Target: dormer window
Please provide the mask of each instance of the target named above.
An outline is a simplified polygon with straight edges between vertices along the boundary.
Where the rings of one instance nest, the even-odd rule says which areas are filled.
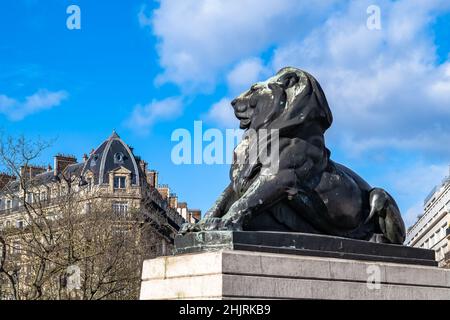
[[[126,177],[124,176],[115,176],[114,179],[114,189],[125,189],[126,187]]]
[[[92,157],[90,164],[91,167],[95,166],[97,164],[98,158],[99,156],[96,154],[95,153]]]
[[[124,162],[124,154],[122,152],[118,152],[114,154],[114,163],[117,164],[123,164]]]

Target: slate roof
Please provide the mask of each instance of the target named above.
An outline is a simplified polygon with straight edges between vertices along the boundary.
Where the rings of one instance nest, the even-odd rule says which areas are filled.
[[[114,131],[111,136],[89,155],[89,159],[85,162],[81,172],[83,175],[90,170],[94,175],[94,184],[109,184],[109,172],[118,168],[123,167],[132,172],[131,181],[132,185],[138,186],[140,183],[140,178],[142,174],[136,158],[128,145],[119,137],[115,131]]]
[[[140,186],[140,178],[144,178],[144,174],[138,164],[138,157],[135,156],[130,148],[118,135],[115,130],[110,137],[106,140],[96,149],[92,152],[87,161],[68,165],[64,171],[66,177],[76,176],[80,177],[90,171],[94,174],[94,184],[109,184],[109,172],[119,168],[123,167],[132,172],[131,179],[132,186]],[[54,170],[37,174],[33,179],[33,184],[40,185],[48,184],[54,181]],[[19,181],[13,181],[8,184],[9,191],[19,191]]]
[[[123,167],[131,172],[132,185],[137,186],[142,184],[141,179],[145,180],[145,174],[138,163],[140,158],[134,155],[131,148],[121,139],[115,131],[114,131],[110,137],[99,145],[90,155],[86,161],[68,165],[63,172],[65,177],[82,176],[91,171],[94,176],[94,184],[109,184],[109,172],[117,169]],[[146,200],[146,205],[153,204],[167,219],[167,223],[177,229],[185,222],[184,218],[174,209],[170,208],[166,199],[165,201],[155,187],[145,188]],[[50,184],[55,181],[55,174],[53,169],[36,175],[32,180],[34,185],[45,185]],[[9,192],[14,192],[19,191],[19,181],[13,181],[8,184]],[[59,178],[63,178],[60,173]]]

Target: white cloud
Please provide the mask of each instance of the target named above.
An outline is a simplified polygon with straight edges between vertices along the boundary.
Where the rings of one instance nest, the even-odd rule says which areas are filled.
[[[140,10],[138,14],[138,20],[141,27],[151,27],[152,25],[152,18],[147,16],[145,12],[147,8],[145,5],[142,5]]]
[[[349,158],[362,158],[364,154],[371,151],[390,150],[394,150],[406,152],[419,150],[425,154],[444,154],[450,151],[446,147],[446,141],[450,141],[450,132],[437,128],[429,129],[428,131],[418,132],[410,137],[400,137],[393,134],[391,136],[387,135],[383,137],[379,134],[374,137],[366,135],[362,135],[358,137],[336,133],[336,129],[332,128],[333,134],[329,134],[329,135],[335,144],[338,139],[338,144],[346,150]],[[396,127],[393,127],[391,131],[395,131]]]
[[[263,77],[268,76],[270,73],[269,69],[264,65],[262,60],[258,58],[249,58],[238,63],[227,75],[227,81],[230,97],[225,97],[213,104],[206,115],[205,119],[211,123],[213,123],[222,128],[238,128],[239,122],[235,117],[231,103],[233,97],[248,89],[251,85],[255,83]]]
[[[213,0],[189,0],[183,1],[161,0],[159,8],[150,16],[140,13],[141,25],[150,27],[159,41],[158,50],[163,71],[158,81],[177,83],[184,92],[202,93],[224,80],[228,87],[227,99],[231,98],[258,80],[286,65],[297,66],[314,74],[324,88],[334,115],[335,122],[329,134],[332,144],[339,143],[351,153],[388,147],[420,151],[433,151],[448,154],[442,147],[448,138],[450,130],[450,110],[447,106],[450,101],[450,61],[440,65],[436,62],[436,46],[430,29],[436,16],[449,11],[450,5],[443,0],[423,1],[419,0],[381,1],[377,3],[381,7],[382,30],[368,30],[366,23],[368,16],[366,10],[373,1],[324,1],[312,6],[309,1]],[[274,48],[273,56],[268,61],[261,58],[270,48]],[[214,105],[210,112],[218,113],[218,106]]]
[[[420,201],[409,207],[403,216],[402,216],[404,221],[407,228],[413,225],[418,220],[418,216],[422,214],[423,214],[423,203],[424,202]]]
[[[446,164],[433,164],[417,163],[391,173],[387,175],[387,180],[390,180],[400,195],[408,195],[419,190],[423,194],[423,198],[425,198],[434,186],[440,183],[449,172],[449,166]]]
[[[160,7],[153,12],[152,16],[145,16],[141,10],[139,17],[142,26],[151,26],[154,34],[159,40],[158,50],[160,57],[160,64],[165,70],[158,79],[159,82],[173,82],[179,85],[185,90],[206,90],[214,86],[219,77],[231,65],[238,62],[244,57],[259,53],[274,44],[284,42],[293,34],[298,35],[305,32],[317,16],[330,9],[336,1],[332,0],[323,1],[312,6],[306,1],[278,0],[185,0],[181,1],[167,0],[160,0]]]
[[[437,106],[441,106],[443,110],[450,112],[449,108],[450,102],[450,61],[440,66],[436,71],[436,81],[430,85],[429,92],[428,90],[429,98],[434,101]]]
[[[258,58],[250,58],[240,62],[228,73],[227,78],[227,83],[230,91],[234,96],[246,90],[253,84],[265,77],[270,76],[270,71],[263,63],[262,59]]]
[[[42,88],[32,95],[27,97],[22,101],[4,95],[0,95],[0,113],[4,114],[9,119],[12,121],[19,121],[32,114],[45,110],[47,110],[60,105],[60,103],[68,97],[68,93],[64,91],[51,92]]]
[[[13,106],[18,102],[14,99],[7,97],[9,96],[4,95],[0,95],[0,112],[3,113],[7,111]]]
[[[177,117],[182,113],[183,102],[181,98],[177,97],[172,97],[160,101],[154,100],[148,104],[144,105],[139,104],[135,106],[129,118],[126,120],[125,125],[129,128],[137,132],[144,134],[148,133],[150,127],[158,120],[163,120],[172,119]]]
[[[213,105],[209,111],[206,116],[206,120],[217,125],[222,128],[229,128],[231,129],[239,127],[239,122],[236,118],[234,114],[233,109],[231,106],[231,100],[228,98],[223,98],[218,102]]]
[[[444,150],[443,146],[449,137],[450,127],[450,110],[447,105],[450,100],[450,82],[448,63],[440,65],[437,63],[436,50],[430,27],[438,11],[445,12],[450,6],[443,1],[381,1],[382,30],[369,30],[365,25],[365,10],[370,2],[366,1],[350,2],[347,9],[330,16],[324,24],[316,28],[305,38],[293,40],[291,44],[277,48],[272,61],[274,70],[286,65],[295,65],[307,70],[317,77],[325,91],[334,115],[335,122],[329,135],[337,141],[346,141],[350,136],[352,143],[341,143],[351,152],[359,150],[381,149],[388,147],[405,150],[428,151],[433,148],[435,152],[450,154],[450,149]]]
[[[423,200],[431,191],[436,185],[440,184],[444,177],[449,174],[449,166],[446,164],[427,164],[422,162],[418,162],[404,167],[395,171],[388,172],[384,178],[389,183],[392,188],[392,192],[394,192],[397,200],[406,203],[413,203],[403,212],[403,217],[407,226],[412,225],[417,219],[417,215],[423,213]]]

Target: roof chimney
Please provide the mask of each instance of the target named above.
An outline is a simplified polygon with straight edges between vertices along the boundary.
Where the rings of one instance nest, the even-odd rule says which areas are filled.
[[[5,173],[0,172],[0,190],[1,190],[10,182],[16,180],[16,177]]]
[[[31,165],[23,165],[25,166],[21,166],[20,173],[21,177],[26,179],[30,179],[35,177],[37,175],[46,172],[47,168],[46,167]]]
[[[153,187],[157,187],[158,185],[158,172],[154,170],[151,170],[146,172],[147,179],[147,183],[151,186]]]
[[[170,190],[168,184],[158,185],[157,189],[163,198],[164,200],[168,200],[168,199],[170,195]]]
[[[65,168],[69,165],[77,163],[77,159],[73,156],[69,155],[57,154],[54,158],[54,175],[58,175],[63,172]]]
[[[139,164],[141,168],[142,172],[146,173],[148,163],[143,160],[141,160],[140,159]]]
[[[190,217],[191,216],[194,220],[196,222],[197,222],[201,220],[201,210],[197,209],[191,209],[193,210],[189,210]]]
[[[172,193],[172,195],[171,193],[168,199],[169,204],[169,208],[170,207],[174,209],[177,209],[178,205],[178,199],[177,195]]]

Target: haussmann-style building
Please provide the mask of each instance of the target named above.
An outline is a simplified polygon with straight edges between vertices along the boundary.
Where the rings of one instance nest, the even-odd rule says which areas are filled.
[[[59,154],[54,157],[53,166],[36,166],[29,164],[20,168],[20,174],[0,173],[0,235],[12,234],[12,244],[8,248],[10,257],[14,257],[14,250],[20,251],[20,241],[27,241],[32,235],[26,235],[31,226],[30,219],[43,218],[38,215],[44,213],[46,221],[61,221],[61,199],[69,198],[69,194],[76,194],[77,215],[90,215],[93,206],[100,206],[114,217],[126,217],[131,211],[140,213],[151,226],[149,235],[152,249],[155,256],[172,254],[174,237],[182,224],[188,222],[193,223],[198,221],[201,216],[200,210],[190,210],[186,202],[179,202],[176,194],[172,193],[168,185],[158,185],[158,171],[148,169],[148,163],[134,154],[133,150],[114,131],[111,136],[91,151],[89,155],[85,154],[80,162],[73,156]],[[27,269],[27,257],[16,256],[14,263],[22,264],[21,276],[29,276],[31,271]]]
[[[423,213],[418,216],[418,220],[408,229],[405,244],[409,246],[435,250],[436,254],[436,259],[441,267],[450,267],[450,180],[450,176],[448,176],[438,185],[434,187],[424,201]]]
[[[84,191],[90,195],[86,198],[85,211],[89,208],[90,200],[94,199],[110,204],[112,212],[125,213],[131,208],[160,212],[167,224],[160,226],[163,234],[170,241],[181,225],[186,222],[194,223],[200,219],[201,213],[199,209],[189,209],[186,202],[179,202],[176,194],[170,192],[170,187],[166,184],[158,184],[159,175],[157,171],[148,169],[148,163],[133,153],[133,149],[120,138],[115,131],[110,137],[90,152],[89,156],[85,154],[81,163],[73,156],[59,154],[55,156],[53,167],[29,166],[21,168],[22,175],[26,175],[35,181],[34,185],[40,186],[38,193],[34,192],[27,195],[27,200],[31,203],[45,200],[51,213],[57,215],[57,212],[51,212],[52,200],[65,192],[65,186],[62,182],[61,176],[67,176],[78,181],[74,188],[86,187]],[[9,227],[15,227],[20,228],[24,226],[20,197],[20,184],[13,175],[0,173],[0,230]]]

